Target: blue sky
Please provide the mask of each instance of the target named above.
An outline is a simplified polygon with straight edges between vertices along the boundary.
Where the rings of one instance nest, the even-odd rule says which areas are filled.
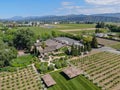
[[[77,14],[90,14],[107,13],[114,13],[119,12],[120,6],[120,0],[105,0],[107,1],[103,0],[0,0],[0,18],[7,18],[15,16],[25,16],[23,17],[30,16],[37,16],[54,15],[60,15]]]

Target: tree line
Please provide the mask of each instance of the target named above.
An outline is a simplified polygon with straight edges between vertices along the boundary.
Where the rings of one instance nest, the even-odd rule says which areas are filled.
[[[76,46],[73,42],[73,46],[72,44],[71,49],[67,49],[65,52],[66,54],[74,56],[79,56],[83,54],[84,53],[89,52],[93,49],[91,48],[98,48],[98,43],[96,37],[94,36],[91,42],[84,43],[84,45],[83,46],[77,45]]]
[[[120,32],[120,26],[114,25],[110,25],[108,24],[106,25],[111,32]]]
[[[10,65],[10,61],[15,58],[17,57],[17,50],[13,47],[11,47],[6,44],[1,40],[0,41],[0,68],[5,67]]]
[[[100,31],[101,33],[100,28],[107,28],[112,32],[120,32],[120,26],[108,24],[106,24],[103,22],[98,22],[95,27],[96,27],[96,29],[95,33],[100,33]]]

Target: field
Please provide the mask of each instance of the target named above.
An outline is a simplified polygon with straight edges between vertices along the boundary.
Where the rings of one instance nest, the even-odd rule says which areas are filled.
[[[31,55],[24,55],[26,56],[22,56],[15,58],[17,59],[12,60],[11,65],[11,66],[16,67],[23,67],[31,64],[33,56]]]
[[[61,71],[59,71],[51,73],[52,78],[53,77],[57,84],[47,89],[50,90],[101,90],[96,86],[83,76],[81,75],[77,77],[70,80],[66,79],[61,73]]]
[[[94,28],[87,28],[85,29],[74,29],[64,30],[60,30],[60,31],[73,34],[75,35],[86,34],[94,34],[96,29]],[[105,29],[101,29],[102,32],[106,33],[108,31]]]
[[[73,34],[77,34],[88,33],[94,33],[95,31],[95,24],[63,24],[56,26],[60,28],[57,28],[59,31]]]
[[[51,29],[39,27],[20,27],[16,29],[29,29],[33,31],[36,35],[44,36],[45,33],[51,34],[51,31],[55,29]]]
[[[68,30],[63,31],[61,30],[63,32],[70,33],[75,35],[88,34],[92,33],[92,34],[96,31],[94,30],[79,30],[77,31],[73,29],[74,30],[69,31],[71,30],[66,31]]]
[[[89,80],[92,80],[94,84],[95,83],[97,85],[102,87],[102,89],[109,90],[119,90],[120,88],[120,55],[106,52],[100,52],[100,53],[89,56],[79,59],[72,61],[70,62],[72,63],[84,71],[85,76],[89,78]]]
[[[116,49],[119,50],[120,50],[120,42],[119,44],[113,45],[111,45],[111,47]]]
[[[99,44],[101,44],[107,46],[111,46],[119,44],[120,42],[112,40],[105,39],[101,38],[97,38]]]
[[[49,25],[54,27],[50,28],[46,28],[49,26],[45,27],[47,26],[41,27],[20,27],[16,29],[28,29],[28,28],[34,31],[36,35],[40,35],[43,36],[41,35],[45,36],[43,34],[47,33],[51,34],[52,29],[53,30],[57,31],[66,30],[66,31],[71,29],[82,29],[89,28],[87,29],[92,28],[94,28],[96,26],[93,24],[61,24],[57,25]],[[75,30],[73,30],[73,31],[74,31]],[[79,31],[80,31],[81,30],[79,30]]]
[[[41,85],[40,78],[36,71],[34,70],[33,66],[29,66],[26,68],[21,70],[17,70],[17,72],[4,72],[0,73],[0,90],[39,90],[41,89]]]
[[[20,27],[16,29],[28,29],[28,28],[32,30],[35,34],[40,36],[44,38],[46,36],[51,36],[51,31],[62,32],[64,32],[74,34],[81,34],[85,33],[90,34],[88,33],[92,34],[95,33],[96,27],[95,29],[95,24],[63,24],[53,25],[49,24],[51,25],[36,27]],[[107,32],[107,30],[105,29],[101,29],[102,32]],[[50,26],[51,26],[51,28],[47,28]]]
[[[58,25],[54,25],[57,30],[62,30],[67,29],[65,30],[74,29],[80,29],[91,28],[95,28],[95,24],[60,24]]]
[[[81,34],[83,32],[90,33],[94,33],[96,29],[95,26],[95,24],[61,24],[59,25],[55,25],[56,29],[60,31],[70,33],[77,34]],[[105,29],[99,29],[103,32],[107,32],[109,30]]]

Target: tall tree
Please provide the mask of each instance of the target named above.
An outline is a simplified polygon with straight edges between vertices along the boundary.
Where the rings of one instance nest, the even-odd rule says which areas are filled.
[[[94,36],[91,43],[92,48],[98,48],[98,42],[96,36]]]
[[[54,31],[52,31],[52,35],[53,37],[57,37],[58,36],[56,32]]]
[[[95,33],[100,33],[100,30],[97,28],[95,31]]]
[[[89,53],[92,49],[90,43],[87,43],[87,51],[89,51]]]
[[[101,28],[105,28],[105,23],[103,22],[101,22]]]
[[[15,48],[7,46],[8,45],[4,44],[5,43],[0,40],[0,67],[4,67],[10,65],[11,60],[17,57],[17,50]]]
[[[105,28],[105,23],[103,22],[98,22],[96,26],[96,28]]]
[[[30,50],[31,46],[34,44],[35,40],[35,36],[34,32],[28,29],[24,30],[19,30],[15,33],[14,44],[17,49],[23,49],[21,50],[25,49]]]
[[[71,55],[74,55],[74,44],[72,44],[71,49]]]
[[[78,55],[81,55],[81,46],[78,46]]]
[[[74,52],[74,56],[78,56],[78,47],[79,46],[75,45]]]
[[[85,47],[81,46],[81,52],[84,52],[84,48]]]
[[[99,21],[96,25],[96,28],[100,28],[100,22]]]
[[[87,50],[87,45],[84,45],[84,52],[88,51]]]

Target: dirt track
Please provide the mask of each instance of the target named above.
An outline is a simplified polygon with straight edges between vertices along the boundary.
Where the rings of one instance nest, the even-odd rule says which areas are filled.
[[[96,28],[85,28],[83,29],[71,29],[59,30],[63,32],[64,32],[77,31],[90,30],[96,30]]]

